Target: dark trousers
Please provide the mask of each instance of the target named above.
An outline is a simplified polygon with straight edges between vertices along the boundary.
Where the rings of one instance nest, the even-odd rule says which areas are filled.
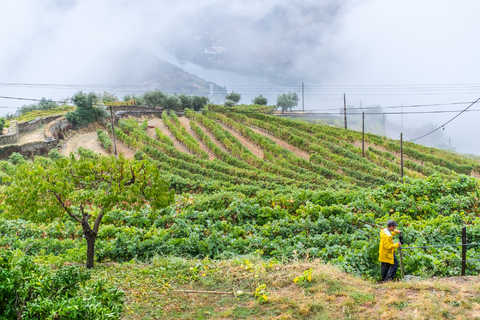
[[[381,264],[381,275],[382,281],[386,281],[393,280],[394,276],[395,277],[397,269],[398,269],[398,263],[395,253],[394,256],[394,264],[391,264],[383,262]]]

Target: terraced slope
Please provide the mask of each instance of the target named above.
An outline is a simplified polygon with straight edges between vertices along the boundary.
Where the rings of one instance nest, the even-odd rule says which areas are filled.
[[[153,159],[177,192],[214,192],[220,190],[236,190],[251,196],[261,190],[288,186],[305,189],[368,187],[400,181],[400,167],[399,142],[371,134],[366,134],[366,157],[361,156],[361,133],[329,126],[282,118],[267,114],[232,112],[217,106],[216,111],[200,112],[186,111],[185,117],[179,117],[174,113],[164,112],[161,119],[155,118],[141,124],[135,119],[121,120],[116,135],[131,149],[143,152],[144,156]],[[480,163],[454,153],[426,147],[406,142],[404,146],[405,179],[422,178],[433,175],[452,176],[463,174],[478,176],[480,172]]]

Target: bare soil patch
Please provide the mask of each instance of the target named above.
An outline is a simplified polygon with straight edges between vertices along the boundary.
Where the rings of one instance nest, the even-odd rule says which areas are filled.
[[[231,134],[254,155],[259,158],[262,159],[264,158],[264,153],[262,149],[260,147],[253,143],[249,140],[236,131],[226,126],[222,123],[218,121],[217,122],[220,126]]]
[[[65,142],[60,152],[64,155],[68,156],[70,153],[74,153],[81,147],[95,152],[105,156],[111,155],[114,153],[110,153],[105,150],[98,139],[96,131],[82,131],[84,132],[75,133],[69,138]],[[133,159],[135,152],[122,142],[117,140],[116,142],[118,154],[122,154],[125,158],[129,159]]]
[[[302,158],[306,160],[309,160],[310,156],[307,152],[296,147],[274,136],[270,134],[264,130],[256,127],[250,127],[250,130],[251,129],[257,133],[262,135],[268,138],[274,142],[281,147],[288,150],[292,152],[297,156]]]
[[[186,130],[198,143],[201,149],[206,152],[209,156],[209,160],[211,160],[215,159],[215,155],[213,153],[203,142],[190,127],[190,121],[191,120],[186,117],[179,117],[179,120],[181,124]]]
[[[176,139],[163,122],[163,120],[159,118],[153,118],[148,121],[148,125],[154,128],[149,128],[147,130],[147,134],[148,134],[153,137],[155,137],[155,128],[158,128],[160,131],[171,139],[173,143],[175,148],[179,151],[186,153],[190,153],[186,147]]]
[[[91,150],[102,155],[110,155],[106,151],[102,146],[97,137],[97,134],[94,130],[93,132],[79,133],[74,135],[66,141],[61,151],[61,154],[68,156],[70,153],[75,152],[81,147]]]
[[[20,134],[19,140],[18,140],[17,144],[24,144],[32,142],[42,141],[45,139],[44,134],[44,129],[45,125],[42,125],[34,130],[24,133]]]

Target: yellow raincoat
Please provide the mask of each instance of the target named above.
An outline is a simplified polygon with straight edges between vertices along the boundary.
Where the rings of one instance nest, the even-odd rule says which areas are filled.
[[[399,247],[399,243],[393,243],[393,236],[399,232],[395,230],[392,235],[392,233],[387,228],[380,230],[380,236],[379,257],[379,261],[391,264],[394,264],[394,253],[395,249]]]

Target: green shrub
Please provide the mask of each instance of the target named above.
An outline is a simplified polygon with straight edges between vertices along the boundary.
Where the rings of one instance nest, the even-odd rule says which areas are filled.
[[[112,142],[110,138],[106,132],[98,128],[97,133],[98,138],[102,145],[104,149],[110,152],[112,149]]]
[[[0,312],[2,319],[11,320],[22,319],[26,320],[35,319],[80,319],[84,320],[111,319],[120,319],[123,308],[123,293],[115,288],[98,281],[90,282],[90,273],[83,268],[71,266],[63,267],[54,271],[33,262],[31,258],[22,255],[17,252],[3,251],[0,255]]]
[[[98,97],[93,93],[85,94],[82,92],[78,92],[72,99],[73,103],[77,106],[74,112],[69,112],[66,116],[67,120],[75,127],[79,127],[87,125],[93,122],[98,121],[106,116],[105,110],[99,108],[95,105],[98,101]]]

